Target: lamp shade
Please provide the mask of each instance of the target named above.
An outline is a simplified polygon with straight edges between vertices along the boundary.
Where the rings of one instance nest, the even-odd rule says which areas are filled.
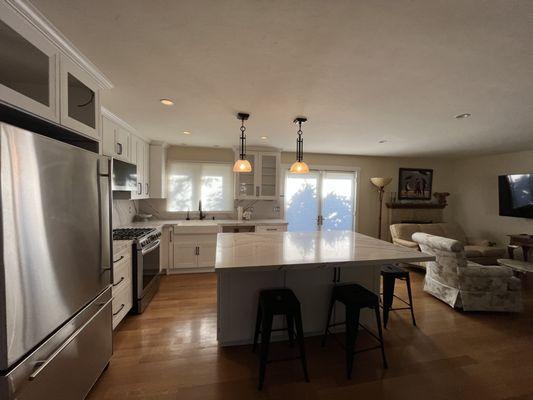
[[[300,174],[304,174],[309,173],[309,168],[307,164],[305,162],[301,161],[296,161],[291,165],[290,170],[291,173]]]
[[[249,161],[245,159],[240,159],[236,161],[233,167],[233,172],[250,172],[252,171],[252,167]]]
[[[372,177],[374,178],[370,178],[371,183],[375,186],[379,188],[382,188],[388,185],[392,180],[392,178],[388,177]]]

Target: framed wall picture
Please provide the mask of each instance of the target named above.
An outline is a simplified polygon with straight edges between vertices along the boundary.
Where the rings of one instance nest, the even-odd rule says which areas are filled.
[[[399,168],[398,199],[401,200],[431,200],[432,187],[433,169],[404,168]]]

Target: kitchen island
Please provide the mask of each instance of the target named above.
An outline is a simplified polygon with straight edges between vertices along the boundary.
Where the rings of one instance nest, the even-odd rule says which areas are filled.
[[[218,342],[223,346],[250,343],[252,342],[259,291],[266,288],[285,287],[292,289],[301,302],[304,331],[307,336],[323,333],[327,316],[327,308],[332,287],[336,284],[355,282],[379,294],[381,265],[398,262],[418,262],[435,260],[432,256],[351,231],[329,231],[327,232],[278,232],[256,233],[219,233],[217,241],[215,270],[217,274]],[[343,320],[342,306],[338,304],[334,319],[338,322]],[[368,322],[373,321],[370,314],[362,313],[361,319]],[[279,324],[273,328],[282,327],[283,321],[274,321]],[[278,339],[285,333],[278,332]]]

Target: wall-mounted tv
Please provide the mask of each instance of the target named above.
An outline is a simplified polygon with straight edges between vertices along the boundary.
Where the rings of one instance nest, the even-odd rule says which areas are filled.
[[[502,216],[506,216],[528,218],[533,218],[533,173],[528,174],[516,174],[499,176],[499,214]]]

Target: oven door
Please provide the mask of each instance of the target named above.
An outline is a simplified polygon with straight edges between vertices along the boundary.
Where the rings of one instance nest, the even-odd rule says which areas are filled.
[[[139,304],[137,312],[142,312],[150,300],[158,289],[160,274],[160,241],[159,239],[142,249],[138,250],[137,260],[138,260],[136,275],[137,279],[137,299]]]

